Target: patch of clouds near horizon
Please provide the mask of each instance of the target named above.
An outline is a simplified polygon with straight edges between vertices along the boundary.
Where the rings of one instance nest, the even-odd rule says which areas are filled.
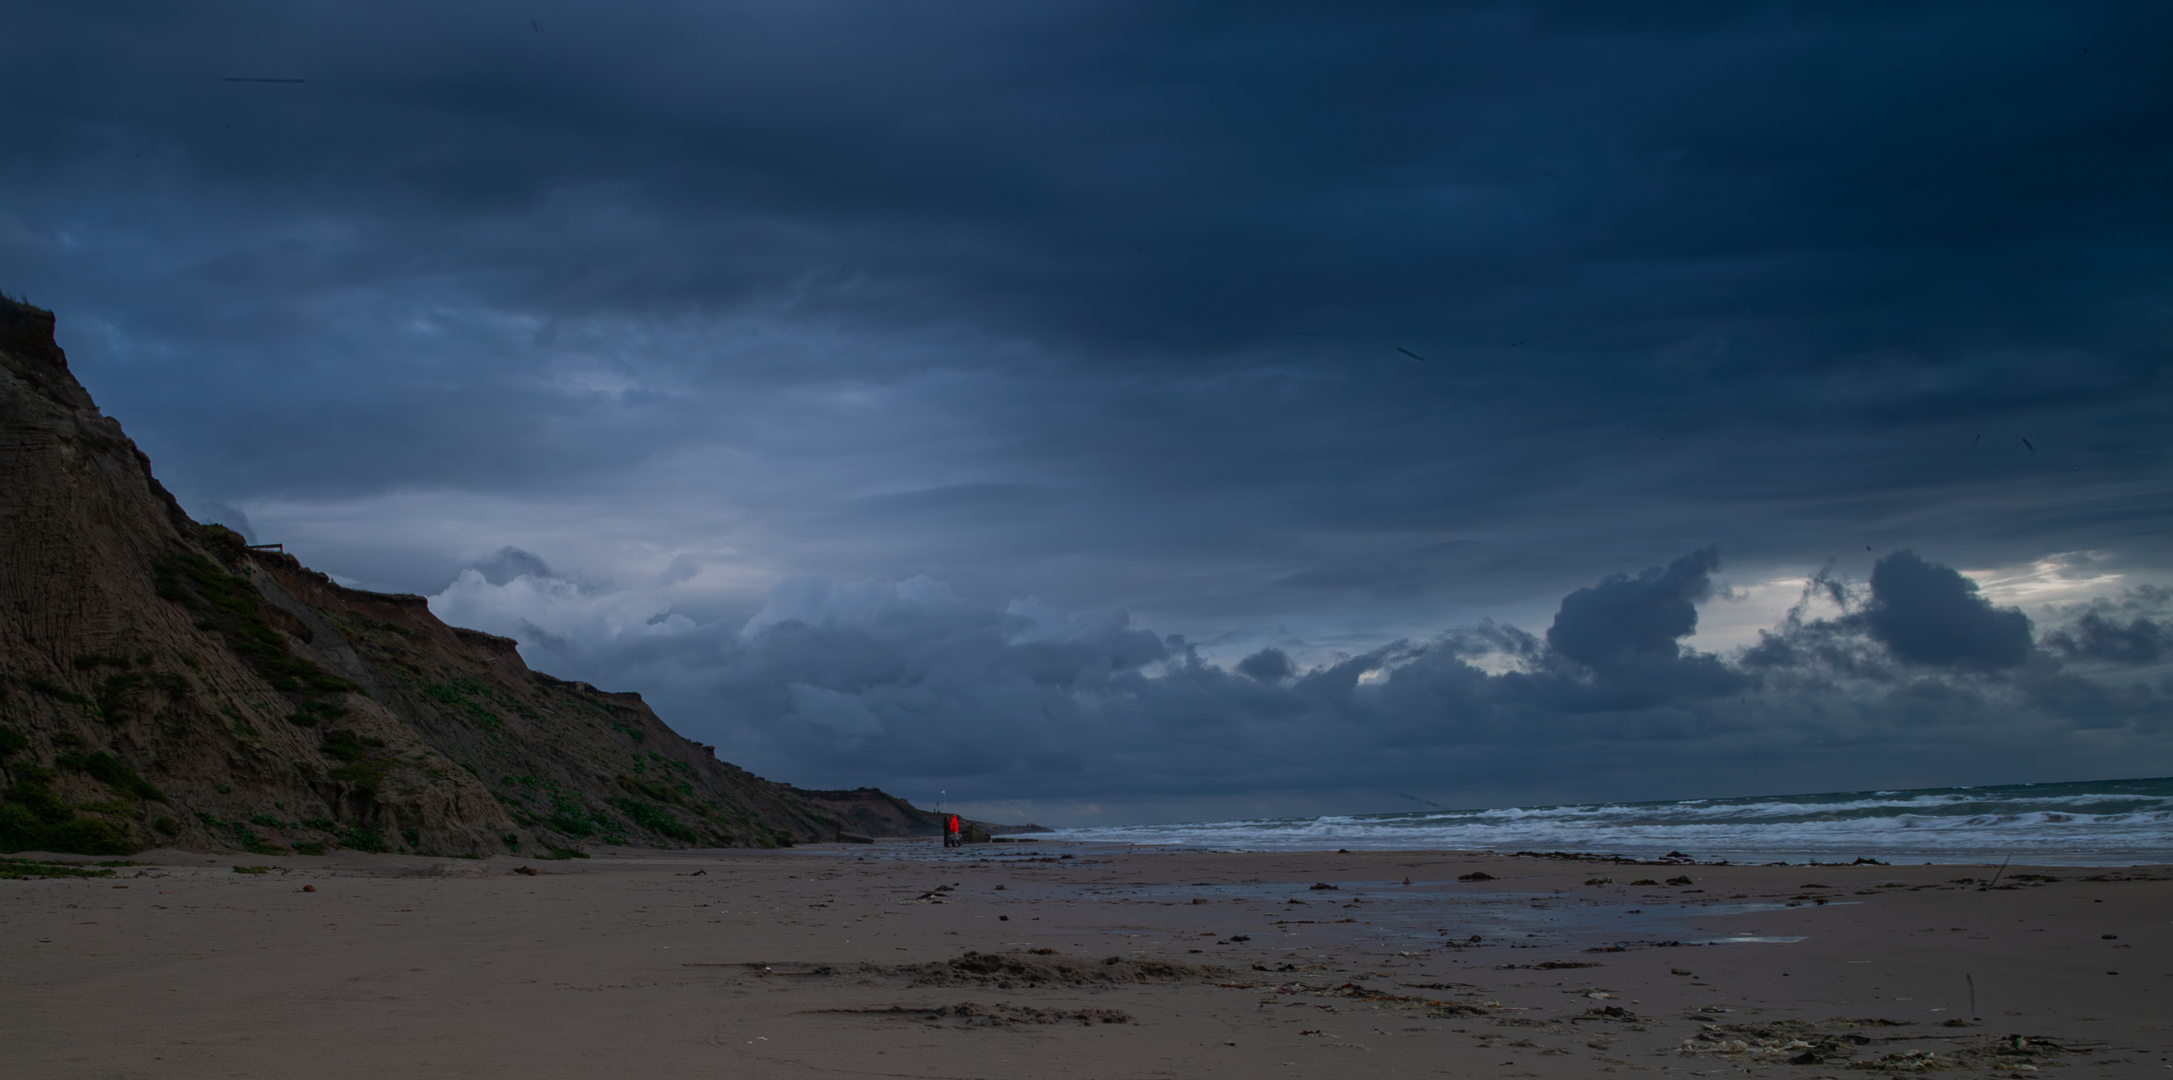
[[[525,551],[501,552],[430,599],[442,619],[515,638],[538,668],[616,688],[637,687],[681,731],[774,778],[820,787],[875,783],[925,799],[927,789],[1049,823],[1414,808],[1391,791],[1445,794],[1450,785],[1465,806],[1480,792],[1506,803],[1713,795],[1719,775],[1739,788],[1771,773],[1770,787],[1799,789],[1823,773],[1836,788],[1982,781],[2001,755],[1969,747],[1970,733],[2033,746],[2033,769],[2056,763],[2076,774],[2173,768],[2154,735],[2172,720],[2173,678],[2155,670],[2064,665],[2051,651],[2032,650],[2027,665],[1955,666],[1888,655],[1860,610],[1910,619],[1911,634],[1952,616],[1953,603],[1998,611],[1991,598],[1940,602],[1944,606],[1896,613],[1880,607],[1869,586],[1827,578],[1762,578],[1751,588],[1684,587],[1700,606],[1769,613],[1794,583],[1790,604],[1729,656],[1688,648],[1695,638],[1632,592],[1576,608],[1573,639],[1589,663],[1555,653],[1544,640],[1507,625],[1443,628],[1426,641],[1385,642],[1365,654],[1331,652],[1317,662],[1248,659],[1221,667],[1202,658],[1182,637],[1135,626],[1123,612],[1071,612],[1029,596],[995,607],[922,576],[898,582],[800,577],[782,581],[747,619],[701,623],[674,612],[670,575],[636,588],[599,587],[554,574]],[[1940,744],[1949,772],[1918,763],[1897,771],[1862,757]],[[1584,779],[1570,787],[1534,775],[1532,754],[1568,764]],[[2078,613],[2111,609],[2103,595],[2038,628],[2038,637],[2055,641]],[[1935,563],[1919,573],[1966,584],[1968,579]],[[2126,617],[2166,617],[2162,599]]]
[[[2118,599],[2129,575],[2104,569],[2105,552],[2065,552],[2010,566],[1958,570],[1977,584],[1986,598],[1996,604],[2020,606],[2034,618],[2056,617],[2070,607],[2102,599]],[[1724,654],[1755,645],[1761,632],[1771,629],[1803,599],[1810,577],[1787,574],[1724,582],[1711,601],[1700,607],[1698,628],[1683,644],[1703,651]],[[1813,596],[1812,605],[1823,605],[1828,614],[1840,614],[1824,596]]]

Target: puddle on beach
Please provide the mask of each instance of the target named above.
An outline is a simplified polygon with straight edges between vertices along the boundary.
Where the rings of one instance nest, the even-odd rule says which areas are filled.
[[[1183,905],[1206,899],[1198,913],[1244,911],[1247,923],[1265,918],[1269,925],[1250,934],[1279,931],[1292,935],[1361,937],[1399,947],[1456,945],[1498,948],[1590,948],[1670,942],[1682,945],[1791,943],[1805,937],[1733,931],[1723,920],[1772,912],[1822,910],[1779,902],[1645,903],[1564,893],[1519,893],[1462,891],[1453,883],[1402,884],[1387,882],[1336,882],[1335,890],[1315,890],[1306,885],[1265,883],[1101,885],[1083,884],[1050,890],[1076,899]],[[1137,926],[1110,929],[1113,936],[1154,936]],[[1850,906],[1859,902],[1835,901],[1824,907]]]
[[[1772,935],[1733,930],[1724,920],[1779,911],[1805,912],[1861,904],[1840,899],[1816,906],[1780,901],[1629,900],[1570,892],[1522,893],[1480,891],[1458,882],[1383,881],[1333,881],[1334,890],[1317,890],[1301,883],[1013,883],[1013,899],[1054,899],[1185,906],[1203,898],[1207,905],[1187,911],[1229,932],[1249,934],[1257,940],[1276,932],[1317,942],[1332,938],[1367,939],[1377,947],[1404,949],[1452,945],[1507,950],[1656,945],[1785,944],[1805,940],[1803,935]],[[876,857],[937,863],[976,863],[991,866],[1072,855],[1069,866],[1091,865],[1097,855],[1128,850],[1070,843],[1022,844],[947,850],[932,844],[882,848]],[[1113,938],[1198,937],[1186,917],[1169,926],[1126,925],[1086,931]],[[1053,913],[1048,932],[1061,934],[1062,914]],[[1234,909],[1245,912],[1242,925],[1226,917]]]

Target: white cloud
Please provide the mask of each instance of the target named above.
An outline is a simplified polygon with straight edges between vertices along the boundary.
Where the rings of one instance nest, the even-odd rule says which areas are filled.
[[[2148,691],[2107,698],[2042,652],[2030,667],[1997,673],[1908,670],[1823,602],[1808,604],[1801,623],[1781,625],[1793,657],[1740,665],[1713,655],[1705,640],[1741,639],[1759,618],[1771,629],[1802,596],[1806,579],[1772,574],[1703,604],[1699,651],[1584,670],[1524,631],[1493,625],[1337,656],[1272,685],[1239,676],[1133,624],[1123,612],[1074,612],[1031,595],[1000,605],[972,601],[933,576],[890,581],[801,576],[778,581],[752,618],[697,621],[671,612],[674,584],[615,589],[533,571],[494,584],[470,568],[430,601],[444,619],[515,637],[535,667],[645,694],[674,726],[760,773],[812,786],[873,784],[910,791],[965,790],[1051,823],[1080,819],[1091,802],[1102,818],[1235,810],[1375,808],[1389,786],[1458,801],[1660,797],[1755,789],[1759,774],[1777,785],[1848,787],[2029,778],[1986,771],[2020,762],[2069,774],[2151,771],[2171,765],[2148,717],[2165,706]],[[1531,773],[1533,754],[1544,752],[1546,774]]]
[[[669,613],[670,599],[651,591],[589,588],[562,578],[523,574],[500,584],[491,584],[478,569],[466,569],[443,591],[429,599],[432,612],[448,623],[527,640],[541,637],[572,644],[601,645],[632,637],[668,636],[693,631],[697,624],[683,616]]]

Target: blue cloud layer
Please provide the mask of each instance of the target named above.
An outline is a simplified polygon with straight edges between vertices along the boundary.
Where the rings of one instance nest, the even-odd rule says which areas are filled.
[[[642,624],[615,633],[543,631],[534,618],[565,618],[528,577],[495,586],[474,572],[433,601],[442,615],[520,636],[530,661],[647,688],[671,717],[753,767],[818,785],[874,776],[908,790],[941,789],[1061,817],[1092,801],[1202,812],[1229,806],[1412,808],[1405,798],[1469,805],[1475,792],[1593,798],[1715,793],[1778,784],[1952,782],[1983,772],[2054,766],[2082,772],[2173,766],[2162,745],[2173,711],[2173,674],[2078,655],[2070,639],[2107,623],[2095,607],[2073,614],[2039,646],[2019,610],[1991,606],[1960,573],[1904,550],[1881,558],[1867,586],[1821,576],[1798,609],[1754,646],[1725,657],[1685,647],[1719,558],[1706,548],[1636,575],[1615,575],[1568,595],[1544,637],[1493,622],[1300,667],[1278,648],[1261,649],[1225,669],[1182,638],[1135,627],[1125,615],[1069,615],[1032,600],[1000,609],[968,602],[940,582],[791,581],[746,625]],[[2123,632],[2166,634],[2164,596],[2142,595]],[[2020,625],[2022,657],[2010,664],[2008,639],[1985,636]],[[1831,617],[1805,617],[1816,598],[1839,595]],[[2022,745],[2030,759],[1999,764]]]
[[[364,585],[432,593],[472,566],[487,587],[531,589],[541,643],[643,618],[599,678],[679,695],[685,716],[753,715],[744,752],[794,776],[920,760],[865,734],[860,759],[761,717],[822,714],[855,731],[895,706],[839,683],[733,674],[759,662],[799,672],[798,654],[734,637],[784,579],[946,583],[983,629],[941,625],[1013,694],[983,711],[1027,722],[1040,700],[1157,734],[1090,746],[973,726],[965,759],[1122,762],[1079,776],[1256,773],[1256,788],[1310,783],[1265,757],[1199,757],[1187,738],[1298,761],[1336,758],[1324,731],[1408,731],[1412,768],[1528,790],[1735,777],[1857,744],[1780,688],[1929,733],[1977,716],[1969,748],[1927,741],[1895,762],[2039,761],[2047,780],[2107,757],[2046,755],[2038,734],[2056,713],[2133,733],[2149,695],[2071,669],[2150,671],[2168,653],[2160,622],[2114,594],[2173,581],[2168,306],[2173,129],[2173,10],[2162,4],[1623,5],[1539,0],[1185,8],[1143,3],[589,4],[168,5],[15,3],[0,43],[0,287],[56,309],[74,367],[187,503]],[[2115,607],[2032,628],[1926,564],[1888,559],[1863,606],[1804,615],[1741,658],[1687,650],[1706,548],[1750,581],[1821,565],[1868,582],[1877,553],[1910,550],[1973,569],[2089,553]],[[1060,611],[1128,609],[1169,654],[1062,685],[1148,688],[1094,695],[1045,680],[1093,636],[1018,651],[1001,614],[1021,595]],[[800,632],[874,665],[911,666],[908,644],[849,620]],[[1510,760],[1511,747],[1660,746],[1672,730],[1736,749],[1686,763],[1657,750]],[[1501,739],[1456,742],[1414,719],[1422,701],[1452,703]],[[490,561],[509,544],[574,573]]]

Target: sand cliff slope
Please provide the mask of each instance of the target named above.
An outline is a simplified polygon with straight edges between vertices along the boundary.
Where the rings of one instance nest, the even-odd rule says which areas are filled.
[[[863,802],[883,812],[854,815],[857,831],[933,831],[924,814],[877,792],[825,793],[824,805],[723,762],[670,729],[633,693],[608,693],[529,670],[509,639],[444,625],[420,597],[348,590],[281,552],[252,550],[231,529],[194,522],[152,474],[149,461],[69,372],[50,313],[0,298],[0,849],[122,854],[152,846],[310,854],[336,848],[459,855],[572,853],[586,843],[659,847],[776,846],[837,836],[841,811]]]

